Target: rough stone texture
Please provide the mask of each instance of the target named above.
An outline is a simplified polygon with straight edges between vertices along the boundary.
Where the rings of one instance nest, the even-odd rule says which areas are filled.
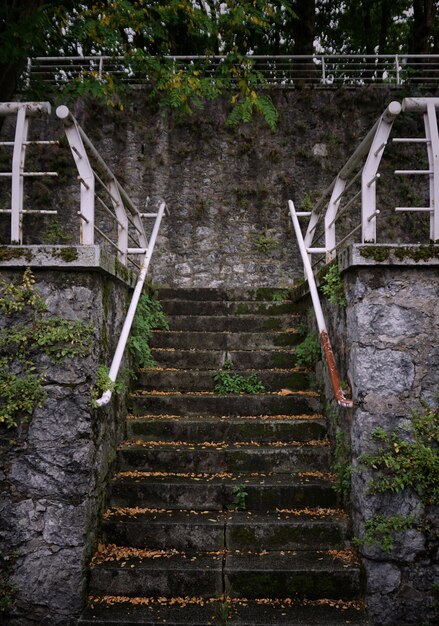
[[[41,357],[39,366],[46,374],[45,385],[48,396],[43,406],[36,409],[30,422],[15,431],[0,430],[0,487],[0,540],[2,555],[17,554],[11,580],[17,590],[16,601],[10,623],[24,625],[36,623],[74,625],[84,600],[87,561],[96,541],[97,524],[103,505],[106,481],[117,443],[122,439],[126,400],[118,395],[110,406],[99,410],[92,409],[90,392],[94,384],[98,363],[109,363],[120,331],[128,295],[128,287],[105,272],[57,271],[35,269],[36,287],[45,300],[51,313],[70,319],[92,323],[96,330],[96,341],[89,356],[69,359],[57,365],[48,362],[46,357]],[[1,280],[19,280],[23,272],[2,268],[0,275]]]
[[[371,494],[367,491],[374,472],[361,466],[359,456],[365,452],[373,452],[377,445],[371,434],[378,426],[389,432],[396,428],[404,436],[409,436],[413,410],[422,410],[421,401],[434,407],[438,404],[439,363],[439,276],[436,267],[392,266],[387,264],[364,267],[352,265],[343,275],[348,304],[346,309],[325,303],[325,314],[329,324],[329,332],[342,378],[350,382],[353,392],[354,410],[337,409],[338,419],[331,411],[333,432],[336,420],[351,447],[353,471],[351,498],[355,534],[361,537],[366,520],[377,514],[423,515],[431,528],[424,533],[412,529],[396,533],[394,547],[388,555],[376,546],[363,546],[360,550],[367,577],[367,599],[372,620],[375,625],[434,624],[439,618],[436,586],[439,581],[438,539],[439,519],[437,506],[426,510],[414,492]],[[327,392],[331,396],[328,381],[325,380]]]
[[[110,112],[84,101],[77,101],[72,111],[141,210],[149,196],[149,208],[156,206],[158,197],[166,199],[171,215],[164,220],[153,258],[152,271],[156,282],[173,286],[288,286],[303,273],[287,206],[290,197],[300,209],[306,193],[314,202],[328,185],[389,102],[402,97],[399,90],[372,87],[365,89],[282,90],[270,93],[281,117],[275,133],[259,118],[252,124],[230,127],[225,122],[230,109],[229,97],[207,104],[203,112],[195,112],[192,117],[180,119],[149,103],[145,90],[132,94],[123,112]],[[428,186],[422,176],[408,182],[393,176],[393,170],[407,165],[398,155],[414,156],[421,165],[419,146],[406,145],[399,151],[390,143],[382,161],[383,175],[378,186],[380,241],[394,241],[403,226],[409,234],[409,241],[424,241],[428,238],[427,215],[413,214],[394,215],[392,210],[395,205],[424,206]],[[25,208],[57,209],[60,229],[76,243],[79,235],[77,208],[79,184],[70,153],[66,147],[51,146],[44,150],[44,161],[36,148],[29,148],[29,169],[43,168],[60,171],[60,178],[25,182]],[[56,222],[53,216],[25,216],[25,241],[29,243],[63,243],[50,229]],[[49,139],[59,138],[64,133],[58,120],[31,120],[32,137],[40,134]],[[408,116],[395,122],[395,135],[422,136],[422,116]],[[97,221],[108,234],[112,227],[98,203]],[[1,129],[5,140],[14,134],[9,120]],[[0,231],[9,229],[9,216],[0,215]],[[350,229],[350,219],[340,229]],[[351,215],[357,220],[357,206]]]

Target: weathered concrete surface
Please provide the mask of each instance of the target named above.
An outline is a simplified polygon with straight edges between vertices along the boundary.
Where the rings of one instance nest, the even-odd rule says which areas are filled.
[[[370,494],[368,489],[375,472],[361,465],[359,458],[362,453],[375,451],[377,444],[371,433],[379,427],[390,433],[394,428],[407,437],[414,409],[422,411],[421,402],[435,408],[438,403],[439,377],[439,278],[436,259],[421,262],[422,267],[411,261],[406,265],[391,252],[390,257],[373,263],[361,256],[361,247],[346,252],[343,278],[348,305],[345,309],[325,302],[324,307],[331,339],[342,378],[349,381],[353,390],[354,410],[333,409],[329,413],[332,429],[341,431],[350,445],[353,465],[351,500],[355,535],[362,536],[366,520],[375,515],[419,515],[428,521],[425,533],[412,529],[396,533],[394,548],[387,554],[377,546],[360,548],[367,579],[369,613],[375,625],[432,624],[439,618],[436,587],[439,580],[439,546],[438,541],[439,519],[437,507],[425,507],[415,493],[409,490],[399,493]],[[328,397],[332,394],[324,375]]]
[[[69,625],[75,623],[84,600],[86,565],[96,540],[97,524],[103,504],[105,485],[116,447],[122,436],[125,403],[123,397],[117,397],[110,407],[96,411],[91,407],[91,390],[95,382],[98,363],[108,363],[121,327],[129,289],[125,284],[103,271],[84,272],[82,267],[62,271],[44,270],[37,267],[33,269],[36,279],[36,287],[45,300],[51,314],[92,324],[96,330],[96,340],[89,355],[65,360],[57,364],[50,363],[43,355],[38,361],[38,371],[45,373],[45,386],[48,396],[43,406],[36,409],[30,422],[15,430],[0,429],[0,519],[0,540],[2,555],[17,555],[10,582],[16,589],[14,609],[8,623],[24,625],[40,623]],[[0,280],[20,282],[23,270],[15,270],[1,266]]]

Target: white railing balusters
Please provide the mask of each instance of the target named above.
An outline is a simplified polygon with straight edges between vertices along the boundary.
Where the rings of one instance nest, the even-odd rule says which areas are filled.
[[[169,214],[165,203],[161,202],[157,212],[144,215],[155,219],[149,241],[146,234],[141,214],[113,173],[66,106],[60,106],[55,113],[63,123],[65,132],[77,170],[80,189],[79,228],[81,245],[94,245],[96,234],[114,249],[121,264],[139,269],[137,281],[109,373],[111,384],[116,380],[139,299],[148,270],[163,216],[165,211]],[[21,244],[23,236],[22,221],[23,214],[56,214],[58,211],[30,209],[23,209],[23,182],[25,176],[42,176],[57,175],[57,172],[24,172],[26,146],[33,144],[38,145],[59,144],[59,141],[27,141],[29,120],[27,116],[39,113],[50,113],[50,103],[0,103],[0,116],[16,114],[17,118],[14,141],[0,142],[1,145],[13,148],[11,172],[2,172],[1,176],[12,178],[11,209],[1,209],[0,213],[11,213],[11,244]],[[95,200],[117,225],[117,237],[112,237],[113,231],[108,232],[108,224],[98,225],[95,207]],[[108,403],[112,395],[111,389],[107,389],[103,395],[97,402],[97,406],[102,406]],[[103,200],[96,192],[96,185],[110,197],[110,202]],[[103,72],[103,60],[98,69]],[[132,257],[137,258],[137,263]]]
[[[439,98],[406,98],[403,103],[391,102],[384,112],[325,191],[311,212],[296,212],[293,201],[289,200],[289,208],[313,304],[321,339],[322,349],[327,363],[335,398],[342,406],[352,406],[352,402],[343,396],[327,332],[314,275],[314,271],[323,255],[327,264],[336,258],[337,250],[359,233],[361,243],[375,243],[377,238],[376,225],[380,210],[376,205],[376,185],[380,175],[378,170],[395,118],[403,111],[416,111],[423,114],[426,138],[394,138],[395,143],[405,144],[410,142],[420,144],[424,143],[427,149],[430,170],[395,170],[395,174],[405,175],[424,174],[429,175],[430,207],[395,207],[396,212],[407,211],[430,212],[430,242],[439,244],[439,133],[436,112],[439,108]],[[350,209],[361,196],[361,221],[338,241],[336,235],[337,220]],[[340,208],[342,199],[361,175],[361,188]],[[303,236],[298,217],[309,217],[309,221],[305,236]],[[349,176],[359,167],[359,171],[348,182]],[[324,221],[324,231],[316,227]],[[324,237],[324,247],[316,243]],[[311,261],[312,255],[316,255],[317,260]]]
[[[48,115],[52,111],[49,102],[7,102],[0,104],[0,116],[16,115],[15,137],[13,142],[9,141],[0,142],[0,145],[13,148],[11,163],[11,172],[3,172],[1,177],[11,177],[11,209],[6,211],[11,213],[10,242],[21,244],[23,237],[23,214],[31,212],[25,210],[23,206],[24,182],[24,177],[57,176],[57,172],[25,172],[26,149],[30,145],[38,145],[58,142],[28,141],[29,118],[36,115]],[[35,214],[46,214],[49,212],[35,210]]]

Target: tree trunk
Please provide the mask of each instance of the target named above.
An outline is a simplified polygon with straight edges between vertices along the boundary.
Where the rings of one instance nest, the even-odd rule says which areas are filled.
[[[294,46],[293,51],[293,55],[313,55],[314,51],[315,21],[315,0],[296,0],[293,5],[293,9],[297,16],[293,23]],[[316,69],[312,59],[299,59],[294,62],[294,68],[293,73],[295,86],[302,86],[310,82],[315,82]]]

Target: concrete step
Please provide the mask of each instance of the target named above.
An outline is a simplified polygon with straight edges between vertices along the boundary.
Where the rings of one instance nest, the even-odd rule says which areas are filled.
[[[319,398],[315,395],[296,392],[290,395],[266,394],[254,394],[242,395],[238,394],[221,395],[205,393],[201,394],[177,393],[172,394],[160,393],[137,392],[129,397],[132,413],[137,415],[148,414],[201,415],[220,416],[224,415],[237,416],[253,415],[306,414],[317,413],[320,407]]]
[[[230,315],[234,316],[245,315],[265,315],[269,316],[291,314],[297,314],[297,306],[293,303],[288,301],[284,302],[250,301],[226,301],[222,300],[214,301],[184,300],[164,300],[160,300],[164,313],[171,316],[180,315],[219,316]]]
[[[190,288],[160,288],[157,295],[159,300],[178,300],[211,301],[240,301],[244,300],[257,301],[267,301],[272,302],[276,300],[283,300],[289,298],[289,292],[285,289],[269,287],[253,288],[241,288],[237,287],[227,288],[215,288],[194,287]]]
[[[283,473],[305,470],[312,471],[330,471],[330,448],[324,440],[319,440],[312,445],[307,445],[303,442],[290,443],[278,442],[262,446],[253,442],[237,442],[233,444],[206,441],[200,443],[181,441],[164,443],[160,441],[152,442],[126,442],[119,447],[117,455],[117,471],[137,470],[146,471],[167,471],[171,468],[178,468],[186,472],[260,472]]]
[[[327,433],[325,419],[318,415],[306,415],[294,416],[282,415],[272,416],[222,417],[214,417],[198,416],[190,417],[171,415],[146,415],[142,417],[131,416],[127,421],[127,438],[145,440],[179,441],[183,440],[196,441],[225,441],[232,442],[246,440],[253,440],[261,443],[275,441],[303,441],[321,439],[325,438]]]
[[[176,369],[149,369],[140,371],[137,380],[138,386],[145,390],[188,391],[213,391],[216,384],[213,377],[218,370],[180,370]],[[294,391],[309,389],[309,374],[304,371],[274,369],[272,370],[240,370],[236,373],[247,378],[254,374],[267,391],[278,391],[284,388]]]
[[[147,546],[152,549],[175,549],[181,551],[218,551],[226,547],[231,550],[269,551],[319,549],[343,549],[346,545],[348,530],[348,517],[339,509],[293,509],[285,511],[262,513],[251,511],[231,511],[227,512],[142,509],[136,507],[129,509],[110,509],[106,512],[102,526],[102,534],[104,543],[140,548]]]
[[[314,599],[325,598],[341,598],[349,600],[358,597],[361,591],[361,575],[359,565],[355,562],[349,563],[335,554],[349,555],[351,551],[290,551],[284,551],[277,553],[270,552],[252,553],[233,553],[226,556],[224,571],[226,595],[234,597],[258,598],[262,597],[281,598],[289,597]]]
[[[297,323],[299,316],[291,313],[280,315],[271,316],[263,315],[253,315],[249,314],[244,316],[218,315],[201,316],[193,315],[167,315],[167,319],[170,329],[175,331],[210,332],[247,332],[251,328],[253,332],[274,331],[284,331],[292,327]]]
[[[296,356],[293,349],[239,351],[223,350],[199,350],[191,349],[185,350],[170,348],[152,348],[152,355],[159,367],[171,367],[181,369],[206,369],[217,370],[223,367],[226,359],[232,360],[233,370],[258,369],[273,369],[277,368],[286,369],[294,368],[296,364]]]
[[[123,595],[128,596],[161,596],[169,598],[175,596],[221,597],[224,574],[225,594],[230,597],[259,598],[263,597],[280,598],[288,597],[313,599],[326,598],[351,600],[360,594],[360,569],[357,562],[346,560],[351,551],[315,551],[249,552],[244,554],[240,552],[219,551],[209,554],[202,552],[180,553],[182,552],[146,550],[114,546],[109,546],[105,552],[96,554],[91,565],[89,590],[91,594]]]
[[[243,499],[246,510],[263,511],[274,510],[278,508],[311,507],[337,507],[337,496],[331,480],[325,477],[304,476],[287,474],[271,474],[265,473],[243,474],[222,473],[218,474],[174,472],[147,472],[136,471],[117,473],[110,484],[110,507],[132,507],[134,502],[138,507],[220,511],[235,508],[239,499],[235,491],[248,493]]]
[[[142,552],[147,555],[149,551],[122,548],[123,557],[105,561],[91,566],[89,588],[91,594],[121,595],[130,596],[157,596],[172,597],[176,595],[209,597],[221,595],[223,587],[222,573],[224,557],[222,553],[210,555],[203,553],[176,554],[169,552],[164,555],[142,556]]]
[[[300,342],[300,336],[295,332],[277,332],[273,331],[259,332],[243,332],[239,333],[221,332],[164,331],[157,330],[152,332],[150,343],[151,347],[164,348],[173,348],[177,350],[189,350],[193,349],[202,350],[268,350],[292,346]]]
[[[230,599],[226,603],[219,599],[180,598],[180,603],[173,600],[168,602],[163,598],[142,598],[114,597],[106,602],[104,598],[95,597],[95,605],[86,609],[77,624],[81,626],[104,625],[109,626],[160,626],[205,626],[209,623],[213,626],[284,626],[370,626],[362,602],[346,601],[301,601],[288,598],[286,602],[276,599],[264,598],[263,602],[245,600]]]

